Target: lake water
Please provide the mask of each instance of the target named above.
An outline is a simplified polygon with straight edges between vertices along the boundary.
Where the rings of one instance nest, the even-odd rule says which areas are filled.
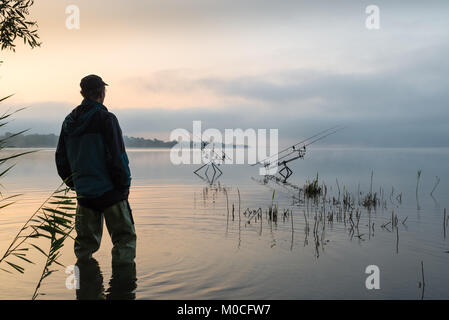
[[[293,163],[294,174],[287,185],[269,180],[264,184],[257,168],[243,165],[221,165],[224,174],[212,185],[192,174],[198,166],[175,166],[170,163],[168,150],[128,150],[133,179],[130,199],[138,238],[135,278],[132,270],[118,270],[111,282],[111,241],[105,228],[101,249],[94,255],[100,266],[89,269],[92,288],[113,296],[142,299],[422,299],[449,299],[449,241],[444,234],[443,211],[449,204],[449,149],[369,149],[317,148],[308,150],[306,158]],[[16,204],[0,210],[0,255],[4,251],[23,223],[60,183],[54,164],[54,150],[43,149],[17,160],[17,166],[1,180],[3,197],[21,192]],[[338,198],[338,187],[342,198],[344,190],[351,193],[356,202],[371,190],[371,172],[373,172],[373,190],[381,197],[382,205],[370,211],[360,206],[358,228],[354,228],[347,212],[344,217],[340,205],[327,204],[323,215],[323,204],[314,205],[313,201],[299,203],[299,192],[293,185],[302,185],[319,174],[319,181],[327,186],[327,199]],[[0,270],[0,299],[30,299],[43,267],[42,255],[32,254],[35,265],[27,266],[25,274],[8,274]],[[42,283],[40,299],[77,299],[76,291],[66,288],[67,273],[61,268]],[[380,290],[368,290],[365,285],[366,267],[374,264],[380,269]],[[61,260],[65,266],[76,264],[72,240],[67,240]],[[279,207],[277,221],[270,220],[266,213],[272,202]],[[248,208],[252,210],[261,208],[263,214],[256,219],[244,211]],[[391,226],[392,210],[398,218],[397,228]],[[416,188],[418,170],[422,170],[417,199]],[[422,262],[424,267],[425,291],[419,284],[422,278]],[[430,194],[436,182],[437,175],[441,180],[431,198]]]

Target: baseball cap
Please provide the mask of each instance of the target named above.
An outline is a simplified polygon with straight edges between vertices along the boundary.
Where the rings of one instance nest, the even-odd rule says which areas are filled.
[[[102,78],[96,75],[92,74],[83,78],[80,83],[81,89],[84,91],[86,91],[99,88],[103,86],[108,86],[102,79]]]

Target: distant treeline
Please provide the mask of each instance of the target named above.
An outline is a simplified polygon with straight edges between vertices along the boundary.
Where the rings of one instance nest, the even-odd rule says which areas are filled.
[[[126,147],[135,148],[170,148],[174,146],[177,142],[174,141],[170,142],[166,142],[161,140],[155,139],[148,139],[132,137],[124,136],[124,142]]]
[[[16,136],[12,137],[4,141],[5,147],[28,148],[56,148],[59,136],[52,134],[29,134],[27,135],[23,134]],[[170,148],[176,144],[176,142],[166,142],[161,140],[155,139],[148,139],[124,136],[125,146],[131,148]],[[7,131],[4,135],[0,136],[0,140],[2,141],[13,134]]]

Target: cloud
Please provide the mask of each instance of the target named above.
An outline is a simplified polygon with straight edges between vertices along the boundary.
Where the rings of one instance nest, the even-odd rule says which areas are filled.
[[[449,113],[447,106],[449,99],[449,63],[446,58],[449,54],[449,46],[442,41],[418,47],[404,46],[403,50],[390,52],[369,58],[370,68],[359,69],[355,68],[344,69],[288,68],[252,73],[242,70],[239,74],[227,75],[213,72],[203,73],[191,69],[164,70],[124,81],[135,88],[136,93],[145,90],[151,93],[172,95],[182,99],[183,95],[195,95],[200,98],[205,94],[215,96],[214,103],[199,106],[193,103],[188,107],[175,110],[158,108],[112,110],[118,115],[124,134],[168,139],[170,131],[177,128],[190,129],[194,120],[203,120],[203,128],[278,128],[283,141],[294,141],[336,124],[347,125],[348,129],[326,140],[326,143],[374,146],[449,146],[449,128],[447,124]],[[32,132],[47,133],[59,133],[61,123],[65,115],[74,107],[65,103],[50,102],[37,104],[17,115],[16,120],[5,128],[33,128]]]
[[[447,44],[403,53],[400,57],[395,56],[372,62],[379,65],[378,70],[354,72],[328,71],[319,71],[311,69],[299,69],[283,70],[257,75],[232,77],[214,76],[196,76],[190,71],[175,70],[156,73],[147,78],[143,77],[138,80],[139,86],[153,92],[162,92],[173,95],[182,95],[193,91],[204,92],[211,92],[216,95],[218,101],[238,97],[243,103],[239,105],[220,104],[210,105],[211,109],[237,110],[243,116],[249,114],[260,121],[264,116],[271,117],[278,115],[284,115],[294,118],[320,117],[325,118],[330,116],[350,121],[354,119],[361,120],[375,119],[385,121],[395,119],[405,121],[446,113],[446,106],[449,96],[447,89],[449,82],[447,75],[449,71],[449,64],[444,58],[449,52]],[[262,116],[263,111],[271,114]],[[201,110],[205,114],[212,112]],[[258,108],[260,112],[253,113]]]

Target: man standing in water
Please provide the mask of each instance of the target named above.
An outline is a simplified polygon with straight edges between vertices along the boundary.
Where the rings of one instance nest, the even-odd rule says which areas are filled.
[[[101,242],[104,219],[113,243],[112,256],[112,265],[118,265],[134,262],[136,247],[136,236],[133,218],[128,199],[131,178],[128,158],[126,153],[121,130],[117,118],[103,105],[107,84],[97,75],[88,75],[81,80],[81,94],[85,100],[64,119],[55,157],[58,174],[66,183],[70,187],[76,190],[78,198],[77,213],[75,227],[77,235],[75,241],[75,254],[79,262],[87,262],[91,260],[92,254],[98,250]]]

